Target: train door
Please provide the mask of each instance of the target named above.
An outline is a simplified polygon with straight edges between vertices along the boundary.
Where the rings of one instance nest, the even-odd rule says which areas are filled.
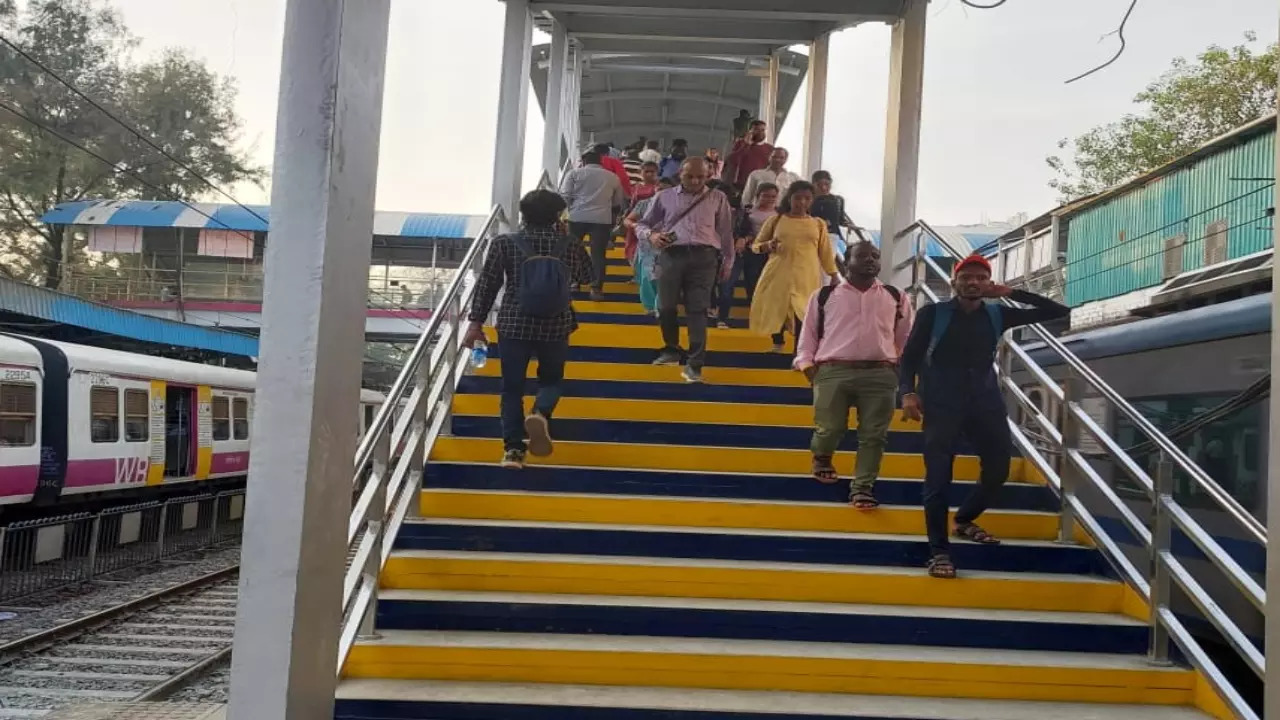
[[[165,477],[189,477],[193,475],[195,455],[194,449],[195,435],[194,421],[195,415],[195,389],[190,387],[171,386],[166,387],[165,424]]]

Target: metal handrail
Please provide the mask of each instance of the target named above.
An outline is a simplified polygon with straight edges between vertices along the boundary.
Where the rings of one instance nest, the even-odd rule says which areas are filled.
[[[1174,555],[1171,548],[1173,529],[1179,529],[1227,577],[1247,600],[1261,612],[1265,607],[1266,592],[1173,497],[1173,471],[1179,468],[1256,542],[1266,545],[1266,529],[1175,444],[1041,325],[1030,325],[1031,332],[1071,370],[1063,388],[1018,345],[1005,340],[996,367],[1002,385],[1021,406],[1031,403],[1010,375],[1015,359],[1044,391],[1060,402],[1059,426],[1032,441],[1011,417],[1008,421],[1017,447],[1060,496],[1060,541],[1071,542],[1076,524],[1083,528],[1131,586],[1149,603],[1150,657],[1155,662],[1168,663],[1170,642],[1176,643],[1238,717],[1254,720],[1258,717],[1204,649],[1172,611],[1170,588],[1177,585],[1259,678],[1265,673],[1265,656]],[[1154,480],[1079,404],[1086,386],[1110,403],[1159,449],[1159,463]],[[1153,504],[1155,519],[1151,529],[1128,508],[1078,445],[1085,434],[1097,440],[1125,474],[1134,480]],[[895,241],[915,233],[912,257],[912,289],[936,304],[940,299],[925,282],[930,275],[949,282],[949,275],[927,255],[925,238],[932,239],[957,261],[963,256],[925,221],[918,221],[895,235]],[[1117,515],[1147,551],[1150,561],[1150,580],[1132,563],[1075,491],[1079,484],[1088,484],[1105,502],[1105,510]],[[1041,450],[1046,443],[1056,459],[1050,462]],[[1043,429],[1045,420],[1038,411],[1031,416]]]
[[[466,369],[469,355],[460,348],[466,313],[478,286],[467,278],[478,273],[494,237],[508,226],[502,207],[495,207],[459,265],[459,269],[439,300],[439,310],[431,316],[357,448],[354,460],[353,491],[355,495],[347,531],[348,564],[343,583],[343,612],[337,667],[338,673],[357,638],[374,635],[379,575],[392,550],[394,538],[405,518],[415,514],[427,455],[450,419],[453,392]]]

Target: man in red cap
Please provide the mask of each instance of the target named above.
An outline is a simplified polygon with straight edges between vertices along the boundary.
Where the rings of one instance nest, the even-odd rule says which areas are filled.
[[[957,570],[951,559],[947,526],[953,463],[960,437],[965,435],[981,461],[980,480],[955,513],[954,537],[982,544],[996,544],[1000,542],[974,522],[986,510],[1009,475],[1012,444],[1003,397],[993,366],[997,344],[1006,329],[1068,316],[1069,308],[1042,296],[993,283],[990,262],[977,253],[959,261],[953,271],[951,300],[921,308],[901,357],[899,381],[904,418],[923,421],[925,475],[923,497],[925,520],[930,548],[929,575],[954,579]],[[1017,308],[986,300],[1007,298],[1033,307]]]

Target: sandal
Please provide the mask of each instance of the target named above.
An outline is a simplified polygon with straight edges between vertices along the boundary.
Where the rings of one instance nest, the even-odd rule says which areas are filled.
[[[933,556],[929,561],[927,566],[929,576],[941,579],[955,579],[957,576],[956,568],[948,555],[942,554]]]
[[[975,543],[981,544],[996,545],[1002,542],[977,525],[972,523],[956,525],[953,533],[956,538],[968,540]]]
[[[879,502],[870,492],[860,491],[852,494],[850,498],[850,503],[855,509],[862,510],[873,510],[879,507]]]
[[[832,456],[828,455],[826,456],[814,456],[812,464],[812,474],[815,480],[824,484],[836,484],[839,480],[838,473],[832,462]]]

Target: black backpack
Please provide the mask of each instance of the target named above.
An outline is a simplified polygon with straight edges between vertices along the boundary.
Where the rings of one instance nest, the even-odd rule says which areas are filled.
[[[819,290],[818,301],[817,337],[820,341],[824,337],[825,329],[825,306],[836,286],[835,284],[827,284]],[[894,286],[885,284],[884,288],[888,291],[895,301],[895,330],[903,315],[901,304],[901,291]]]
[[[534,252],[527,239],[515,234],[512,239],[524,257],[517,268],[520,284],[518,300],[521,312],[528,315],[547,318],[559,315],[571,307],[571,281],[569,269],[563,258],[571,240],[568,236],[561,236],[556,242],[550,254],[541,255]]]

